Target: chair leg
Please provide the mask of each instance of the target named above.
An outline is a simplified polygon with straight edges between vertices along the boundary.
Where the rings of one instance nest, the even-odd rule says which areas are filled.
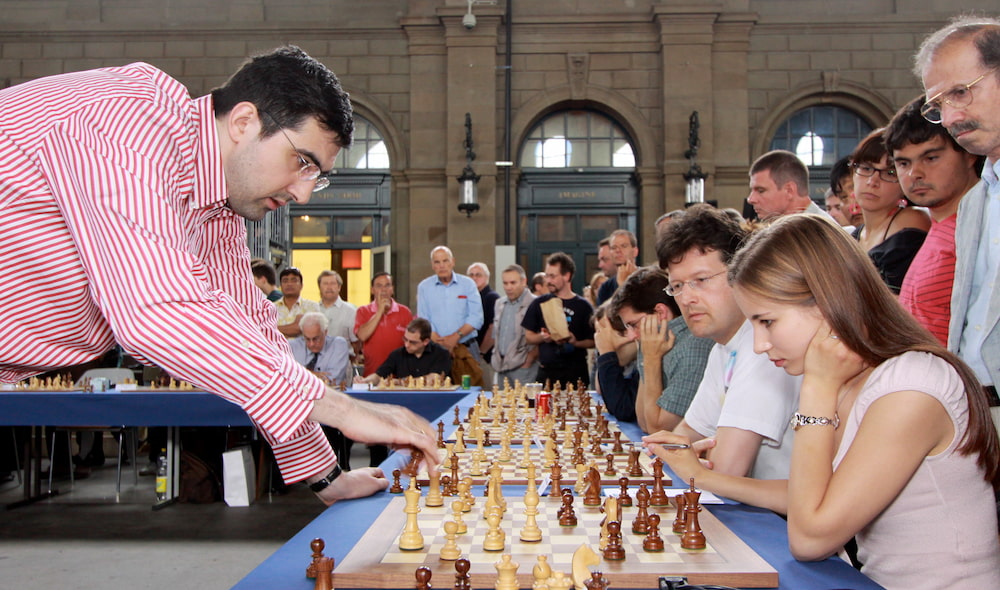
[[[136,427],[132,427],[127,429],[127,430],[131,437],[131,442],[130,449],[133,471],[134,485],[138,487],[138,482],[139,472],[137,455],[138,449],[138,430]]]
[[[116,480],[116,502],[120,496],[121,470],[122,463],[125,438],[126,434],[124,428],[119,432],[118,443],[119,441],[118,450]]]
[[[50,495],[52,491],[53,476],[54,474],[54,467],[55,445],[56,433],[54,429],[53,429],[51,438],[50,449],[49,477],[48,478],[48,491]]]
[[[12,427],[11,431],[13,442],[16,473],[19,486],[23,485],[20,463],[20,454],[21,450],[18,445],[16,429]]]
[[[71,483],[70,490],[73,490],[75,486],[75,466],[73,463],[72,440],[72,434],[67,430],[67,454],[69,465],[69,471]],[[50,466],[50,476],[52,471]]]

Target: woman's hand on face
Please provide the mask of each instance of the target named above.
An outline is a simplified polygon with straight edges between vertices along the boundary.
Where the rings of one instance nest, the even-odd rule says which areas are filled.
[[[804,364],[805,370],[804,380],[811,385],[839,391],[840,387],[865,369],[865,364],[861,357],[847,347],[824,319],[811,341],[806,352]]]

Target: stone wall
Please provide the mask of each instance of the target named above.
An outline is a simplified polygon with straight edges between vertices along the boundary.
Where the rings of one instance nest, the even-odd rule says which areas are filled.
[[[393,244],[401,298],[407,299],[418,281],[430,273],[427,253],[436,243],[447,243],[460,254],[459,268],[473,259],[492,260],[493,245],[505,243],[504,220],[516,228],[515,212],[503,208],[503,174],[492,164],[504,156],[504,3],[474,6],[478,26],[470,31],[462,26],[466,0],[23,0],[0,0],[0,87],[58,73],[143,60],[179,78],[198,96],[224,81],[248,54],[284,43],[295,43],[334,69],[353,96],[359,112],[379,126],[387,140],[393,164]],[[682,206],[688,118],[692,110],[700,111],[703,141],[697,160],[709,175],[707,193],[725,206],[739,207],[746,192],[746,168],[766,147],[778,124],[800,108],[814,104],[841,104],[878,126],[921,89],[910,71],[911,58],[921,39],[953,14],[952,4],[938,0],[717,0],[713,1],[637,0],[567,0],[555,2],[516,0],[513,6],[512,119],[513,160],[529,127],[553,109],[584,106],[598,109],[617,119],[634,138],[641,191],[639,228],[644,252],[653,252],[651,223],[661,212]],[[464,113],[473,116],[482,210],[470,219],[457,212],[458,176],[464,166]],[[968,0],[963,9],[997,12],[994,0]]]

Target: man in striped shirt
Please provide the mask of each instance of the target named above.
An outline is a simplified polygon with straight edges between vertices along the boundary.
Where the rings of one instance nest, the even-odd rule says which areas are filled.
[[[982,158],[965,151],[943,127],[929,122],[920,114],[925,99],[921,95],[902,108],[887,125],[883,135],[886,146],[893,158],[901,188],[906,196],[917,205],[927,207],[933,221],[924,242],[914,258],[903,280],[899,297],[900,303],[945,346],[947,346],[956,260],[955,232],[958,208],[964,196],[972,190],[983,190],[985,185],[977,185],[982,164]]]
[[[305,204],[315,188],[323,188],[340,148],[350,144],[353,124],[349,99],[330,70],[297,48],[288,46],[250,60],[222,87],[199,99],[191,99],[183,85],[150,65],[142,63],[44,78],[0,91],[0,263],[11,291],[20,296],[0,299],[0,382],[10,382],[98,357],[117,343],[130,355],[242,406],[270,443],[286,483],[306,480],[324,502],[367,495],[387,486],[379,470],[354,470],[340,475],[335,456],[318,423],[336,427],[355,440],[418,447],[429,456],[436,452],[435,433],[427,422],[404,408],[361,402],[329,388],[292,358],[286,339],[276,329],[276,312],[253,282],[244,219],[258,220],[292,200]]]

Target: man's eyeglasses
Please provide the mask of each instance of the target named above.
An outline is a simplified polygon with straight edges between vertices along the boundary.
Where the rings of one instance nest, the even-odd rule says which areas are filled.
[[[985,78],[990,72],[986,72],[968,84],[958,85],[948,90],[939,93],[933,97],[927,100],[920,110],[921,115],[928,121],[935,124],[940,124],[942,121],[941,104],[942,102],[954,108],[962,109],[967,107],[972,103],[973,97],[971,90],[974,86]]]
[[[677,297],[686,287],[695,292],[705,290],[707,281],[724,274],[728,271],[723,269],[722,271],[707,277],[693,279],[688,281],[679,281],[670,283],[663,289],[665,293],[673,297]]]
[[[868,164],[858,164],[856,163],[851,165],[858,175],[864,177],[871,177],[877,173],[882,181],[892,183],[897,183],[899,182],[895,168],[887,168],[883,169],[872,166]]]
[[[284,130],[279,125],[278,129],[290,144],[294,151],[299,162],[300,166],[297,174],[300,180],[314,183],[312,191],[317,192],[329,187],[330,179],[322,173],[322,171],[318,165],[307,160],[301,153]],[[259,111],[276,123],[273,117],[264,111]]]

